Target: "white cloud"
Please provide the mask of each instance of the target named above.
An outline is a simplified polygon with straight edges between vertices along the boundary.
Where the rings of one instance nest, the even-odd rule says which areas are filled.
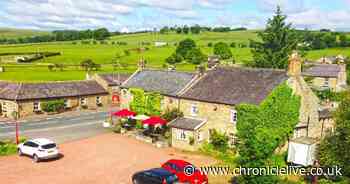
[[[304,0],[258,0],[258,6],[260,10],[267,12],[271,12],[275,11],[277,6],[280,6],[282,10],[286,13],[295,13],[302,12],[306,11],[309,7],[306,6],[306,1]]]

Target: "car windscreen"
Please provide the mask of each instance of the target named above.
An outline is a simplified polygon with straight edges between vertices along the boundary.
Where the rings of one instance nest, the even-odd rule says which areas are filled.
[[[53,144],[48,144],[41,146],[43,149],[51,149],[56,147],[56,144],[52,143]]]

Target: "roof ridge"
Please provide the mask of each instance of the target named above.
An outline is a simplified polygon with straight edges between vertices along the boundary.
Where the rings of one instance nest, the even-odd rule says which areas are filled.
[[[287,70],[283,69],[267,68],[259,68],[249,67],[245,67],[229,66],[218,66],[216,69],[232,70],[233,69],[249,70],[254,71],[270,71],[283,72],[287,72]],[[215,72],[215,69],[214,70]]]

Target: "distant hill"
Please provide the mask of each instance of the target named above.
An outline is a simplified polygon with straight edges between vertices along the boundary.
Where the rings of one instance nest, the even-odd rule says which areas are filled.
[[[44,35],[51,34],[50,32],[44,31],[35,30],[23,29],[5,28],[0,28],[0,38],[15,38],[22,37],[33,36]]]

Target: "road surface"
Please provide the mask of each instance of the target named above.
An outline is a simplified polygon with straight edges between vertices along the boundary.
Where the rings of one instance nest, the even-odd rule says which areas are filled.
[[[63,114],[61,117],[49,118],[44,120],[21,122],[20,125],[20,136],[24,136],[28,138],[34,138],[43,137],[48,138],[54,140],[59,143],[85,138],[97,135],[103,133],[107,132],[108,130],[102,127],[102,123],[107,117],[109,113],[103,112],[91,112],[87,113],[81,113],[77,115],[66,117]],[[15,124],[11,124],[4,122],[0,122],[0,140],[9,139],[15,139]]]

